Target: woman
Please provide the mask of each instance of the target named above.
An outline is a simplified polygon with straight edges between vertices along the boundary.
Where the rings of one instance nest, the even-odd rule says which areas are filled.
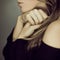
[[[60,17],[59,19],[60,11],[60,4],[59,6],[60,1],[58,0],[18,0],[18,4],[20,8],[21,7],[22,14],[19,16],[18,17],[17,23],[15,27],[14,27],[12,32],[11,33],[8,37],[7,39],[7,43],[3,51],[3,52],[5,59],[6,60],[60,60],[60,36],[59,38],[60,34],[59,35],[60,31]]]

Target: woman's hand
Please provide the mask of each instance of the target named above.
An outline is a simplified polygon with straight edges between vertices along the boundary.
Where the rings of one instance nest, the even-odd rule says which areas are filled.
[[[30,36],[32,34],[33,34],[34,31],[40,27],[40,25],[33,25],[33,26],[28,22],[27,22],[21,32],[18,38],[24,38]]]
[[[31,11],[26,15],[26,20],[32,24],[32,25],[39,24],[45,20],[48,16],[47,15],[43,10],[39,9],[40,10],[35,9]]]
[[[17,37],[20,38],[24,38],[30,36],[32,34],[34,34],[32,33],[42,25],[40,23],[45,20],[48,16],[47,15],[44,11],[40,10],[38,10],[34,9],[34,10],[29,12],[26,16],[26,21],[28,21],[23,28],[19,36]]]

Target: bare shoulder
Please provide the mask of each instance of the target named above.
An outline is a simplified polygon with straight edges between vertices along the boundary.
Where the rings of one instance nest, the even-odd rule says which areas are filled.
[[[52,22],[48,27],[43,37],[43,42],[51,46],[56,48],[60,48],[60,20],[55,20],[57,21]]]

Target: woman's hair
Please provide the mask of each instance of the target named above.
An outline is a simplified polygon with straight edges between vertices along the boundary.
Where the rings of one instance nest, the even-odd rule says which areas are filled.
[[[60,0],[37,0],[42,2],[45,3],[46,3],[47,7],[46,11],[48,12],[49,17],[42,23],[40,28],[38,29],[40,29],[36,35],[37,36],[33,36],[34,38],[30,41],[28,41],[28,45],[27,48],[28,50],[36,46],[40,46],[41,42],[42,39],[45,31],[50,23],[58,19],[58,18],[60,14]],[[41,7],[38,8],[37,6],[36,9],[39,9]]]

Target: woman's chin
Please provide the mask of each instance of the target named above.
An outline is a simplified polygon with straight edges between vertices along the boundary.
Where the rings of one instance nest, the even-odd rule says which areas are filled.
[[[22,10],[22,13],[28,12],[26,10]]]
[[[31,11],[33,9],[21,9],[23,14],[24,13]]]

